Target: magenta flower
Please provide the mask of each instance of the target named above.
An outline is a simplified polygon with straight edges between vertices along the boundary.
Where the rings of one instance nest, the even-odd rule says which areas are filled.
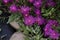
[[[47,22],[51,25],[58,26],[60,24],[55,20],[50,20]]]
[[[24,23],[27,25],[33,25],[35,22],[35,18],[32,16],[27,16],[29,17],[24,17]]]
[[[50,34],[50,30],[52,30],[51,27],[51,25],[47,24],[44,29],[44,33],[46,37],[47,36]]]
[[[33,12],[35,12],[38,17],[41,13],[41,10],[37,9]]]
[[[59,33],[54,30],[51,31],[50,29],[51,33],[50,31],[50,36],[49,37],[53,39],[58,39],[59,37]]]
[[[30,9],[30,7],[26,6],[20,6],[21,13],[24,14],[29,13]]]
[[[45,23],[45,22],[44,18],[40,17],[36,17],[35,20],[36,18],[36,23],[39,25],[41,25]]]
[[[48,36],[53,39],[58,39],[59,37],[59,33],[58,32],[54,30],[50,27],[51,25],[47,26],[46,26],[44,30],[44,35],[47,36]]]
[[[5,4],[7,4],[14,1],[12,0],[3,0],[1,1]]]
[[[48,36],[53,39],[58,39],[59,38],[59,34],[54,28],[53,30],[53,26],[57,26],[56,23],[57,25],[57,21],[55,20],[49,20],[44,29],[45,36]]]
[[[8,3],[10,0],[3,0],[4,3]]]
[[[12,4],[9,9],[10,9],[11,12],[17,12],[17,6],[14,4]]]
[[[32,4],[37,8],[40,8],[42,4],[42,0],[34,0],[36,1]]]

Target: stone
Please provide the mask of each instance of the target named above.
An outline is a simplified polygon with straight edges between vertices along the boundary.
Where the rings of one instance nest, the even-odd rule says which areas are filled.
[[[19,28],[19,26],[17,22],[13,21],[14,22],[10,22],[10,24],[14,29],[18,30]]]
[[[19,32],[14,33],[11,37],[10,40],[24,40],[24,36],[25,37],[23,33]]]

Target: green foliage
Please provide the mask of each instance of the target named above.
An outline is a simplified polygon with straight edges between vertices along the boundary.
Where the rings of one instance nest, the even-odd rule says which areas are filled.
[[[51,16],[52,14],[53,12],[54,14],[55,9],[53,8],[51,8],[47,10],[43,8],[42,10],[43,16]]]
[[[60,24],[60,10],[57,10],[57,11],[56,15],[57,13],[56,19]]]
[[[1,16],[2,12],[0,9],[0,14]]]
[[[41,30],[39,26],[36,26],[35,29],[32,27],[26,27],[26,30],[24,30],[24,34],[28,36],[25,37],[28,37],[29,40],[40,40],[43,35],[42,33],[41,35]],[[27,32],[28,32],[28,33],[27,34]]]
[[[41,40],[49,40],[46,38],[41,38]]]
[[[21,16],[18,14],[11,14],[13,15],[9,16],[8,22],[6,23],[8,23],[18,20],[18,18]]]
[[[25,26],[22,22],[21,24],[21,20],[18,24],[20,25],[20,29],[19,30],[23,32],[26,36],[25,40],[41,40],[42,37],[43,39],[43,32],[42,34],[40,26],[35,25],[33,26]]]
[[[1,5],[1,0],[0,1],[0,7]]]

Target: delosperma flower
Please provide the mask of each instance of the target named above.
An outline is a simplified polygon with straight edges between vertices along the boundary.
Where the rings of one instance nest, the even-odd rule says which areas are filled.
[[[3,0],[1,1],[5,4],[12,3],[14,1],[12,0]]]
[[[34,0],[36,1],[32,4],[37,8],[40,8],[42,4],[42,0]]]
[[[58,39],[59,37],[59,33],[54,30],[52,30],[49,37],[53,39]]]
[[[41,14],[41,10],[37,9],[34,10],[36,11],[34,11],[37,16],[40,16]]]
[[[38,16],[38,17],[35,18],[37,24],[40,25],[44,24],[44,20],[45,22],[44,18]]]
[[[17,12],[17,6],[14,4],[12,4],[9,8],[11,12]]]
[[[58,25],[60,24],[55,20],[50,20],[47,22],[51,25],[59,26]]]
[[[20,6],[21,13],[24,14],[28,14],[30,11],[30,7],[26,6]]]
[[[48,36],[53,39],[58,39],[59,37],[59,33],[51,28],[49,27],[48,29],[46,26],[45,31],[45,36]]]
[[[59,34],[54,28],[53,30],[53,25],[58,26],[56,25],[57,21],[55,20],[49,20],[49,21],[46,25],[44,29],[45,36],[48,36],[53,39],[58,39],[59,35]]]
[[[35,18],[32,16],[27,16],[29,17],[24,17],[24,23],[27,25],[33,25],[35,22]]]
[[[10,0],[3,0],[4,3],[8,3]]]
[[[50,30],[53,30],[49,27],[45,27],[44,30],[44,34],[45,36],[49,36],[50,32]]]

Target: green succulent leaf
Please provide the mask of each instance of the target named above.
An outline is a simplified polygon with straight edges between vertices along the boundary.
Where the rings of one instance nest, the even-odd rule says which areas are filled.
[[[9,23],[17,20],[20,16],[19,14],[12,14],[11,17],[10,15],[7,23]]]
[[[1,16],[2,12],[0,9],[0,14]]]

